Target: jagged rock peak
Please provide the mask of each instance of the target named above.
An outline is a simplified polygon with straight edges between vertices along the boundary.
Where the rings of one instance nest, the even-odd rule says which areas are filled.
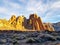
[[[9,23],[11,23],[15,21],[16,20],[16,16],[15,15],[11,15],[13,16],[9,19]]]
[[[15,15],[11,15],[13,16],[9,19],[11,20],[16,19],[16,16]]]
[[[24,16],[19,16],[17,17],[15,15],[12,15],[12,17],[8,20],[8,25],[6,26],[8,29],[11,29],[12,28],[12,31],[14,29],[14,30],[27,31],[29,30],[33,31],[34,30],[34,31],[40,31],[40,30],[49,30],[49,31],[54,31],[54,29],[52,25],[48,23],[43,23],[41,19],[39,16],[37,16],[37,14],[30,14],[29,19],[26,19]],[[9,28],[8,28],[8,25],[10,25]],[[4,28],[5,29],[5,27]],[[2,21],[3,22],[3,21]],[[4,24],[4,23],[3,23]],[[13,27],[13,28],[12,27]]]
[[[54,31],[54,29],[51,23],[44,23],[44,26],[45,30]]]
[[[30,23],[32,24],[33,28],[33,30],[40,30],[38,31],[43,30],[44,30],[44,28],[41,18],[36,15],[38,14],[31,14],[29,20],[30,18]]]
[[[30,14],[30,19],[37,18],[38,18],[37,14]]]

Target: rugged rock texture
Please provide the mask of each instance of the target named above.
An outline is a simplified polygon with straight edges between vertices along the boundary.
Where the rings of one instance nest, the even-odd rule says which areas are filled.
[[[44,26],[45,30],[54,31],[54,29],[52,25],[53,24],[48,23],[44,23]]]
[[[23,24],[24,22],[24,16],[18,16],[16,19],[16,29],[20,30],[24,30],[25,29]]]
[[[16,24],[16,17],[17,16],[13,15],[12,16],[9,20],[9,24],[12,24],[15,28]]]
[[[1,31],[0,29],[0,45],[60,45],[60,32],[59,31],[55,32],[57,31],[52,32],[48,31],[41,31],[29,32],[25,31],[27,32],[15,31]]]
[[[0,19],[0,30],[9,30],[14,29],[14,26],[10,24],[9,23],[6,19],[2,19],[4,20]]]
[[[31,26],[32,24],[32,29],[35,30],[40,31],[41,30],[45,30],[54,31],[54,30],[53,26],[49,23],[44,23],[43,25],[41,18],[36,15],[38,14],[31,14],[29,19],[30,23]]]
[[[9,23],[9,24],[13,25],[13,27],[17,30],[21,30],[21,31],[25,30],[23,23],[24,23],[24,16],[18,16],[17,19],[15,15],[14,15],[10,18]]]
[[[8,21],[7,20],[5,21],[5,20],[1,21],[0,22],[2,22],[2,23],[0,23],[0,27],[2,27],[2,25],[4,25],[3,27],[4,27],[5,30],[11,29],[10,30],[18,30],[18,31],[40,31],[40,30],[49,30],[49,31],[54,31],[54,29],[53,26],[50,24],[49,23],[42,23],[42,21],[41,18],[37,16],[37,14],[32,14],[30,15],[29,19],[26,19],[24,16],[18,16],[17,18],[14,14]],[[5,25],[5,24],[7,24]],[[7,28],[9,28],[7,29]],[[5,21],[5,22],[4,21]],[[3,23],[3,24],[2,24]],[[2,29],[3,29],[3,28]]]
[[[38,31],[43,30],[44,30],[44,27],[40,17],[39,17],[35,14],[31,14],[29,19],[30,21],[31,26],[32,24],[33,30],[40,30]]]

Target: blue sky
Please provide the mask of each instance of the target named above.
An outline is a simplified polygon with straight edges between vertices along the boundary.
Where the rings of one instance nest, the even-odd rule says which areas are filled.
[[[52,23],[56,22],[60,22],[60,0],[0,0],[0,18],[2,19],[6,19],[4,18],[8,19],[13,15],[19,16],[20,15],[24,15],[25,17],[29,18],[29,15],[35,13],[42,18],[43,22],[52,22]]]

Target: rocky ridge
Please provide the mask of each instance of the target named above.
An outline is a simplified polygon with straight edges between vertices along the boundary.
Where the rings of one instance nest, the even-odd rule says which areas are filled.
[[[11,30],[24,31],[36,31],[45,30],[54,31],[54,30],[53,26],[49,23],[42,23],[42,22],[41,18],[36,15],[38,14],[31,14],[29,18],[30,19],[26,19],[26,17],[22,16],[18,16],[17,18],[14,14],[8,21],[6,20],[0,20],[0,30]]]

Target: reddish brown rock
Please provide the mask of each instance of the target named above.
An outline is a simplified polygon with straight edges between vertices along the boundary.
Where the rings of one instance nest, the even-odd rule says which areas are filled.
[[[17,18],[14,14],[8,21],[0,21],[0,24],[1,26],[0,27],[2,27],[3,26],[5,30],[11,29],[11,30],[28,31],[29,30],[29,31],[41,31],[41,30],[49,30],[49,31],[54,31],[54,29],[50,23],[42,23],[42,21],[41,18],[37,16],[37,14],[32,14],[30,16],[29,19],[27,19],[24,16],[18,16]],[[5,22],[3,23],[3,22]],[[4,25],[4,26],[3,26]],[[3,29],[3,28],[2,28]],[[8,29],[7,28],[8,28]]]
[[[53,26],[49,23],[44,23],[44,26],[45,30],[54,31],[54,30]]]
[[[40,30],[38,31],[43,30],[44,30],[44,27],[40,17],[39,17],[35,14],[31,14],[29,19],[30,19],[31,22],[30,23],[32,24],[33,28],[33,30]]]
[[[31,14],[29,19],[30,21],[31,26],[32,24],[32,29],[35,30],[40,31],[41,30],[45,30],[54,31],[54,29],[51,24],[47,23],[43,24],[41,18],[39,17],[35,14]]]

